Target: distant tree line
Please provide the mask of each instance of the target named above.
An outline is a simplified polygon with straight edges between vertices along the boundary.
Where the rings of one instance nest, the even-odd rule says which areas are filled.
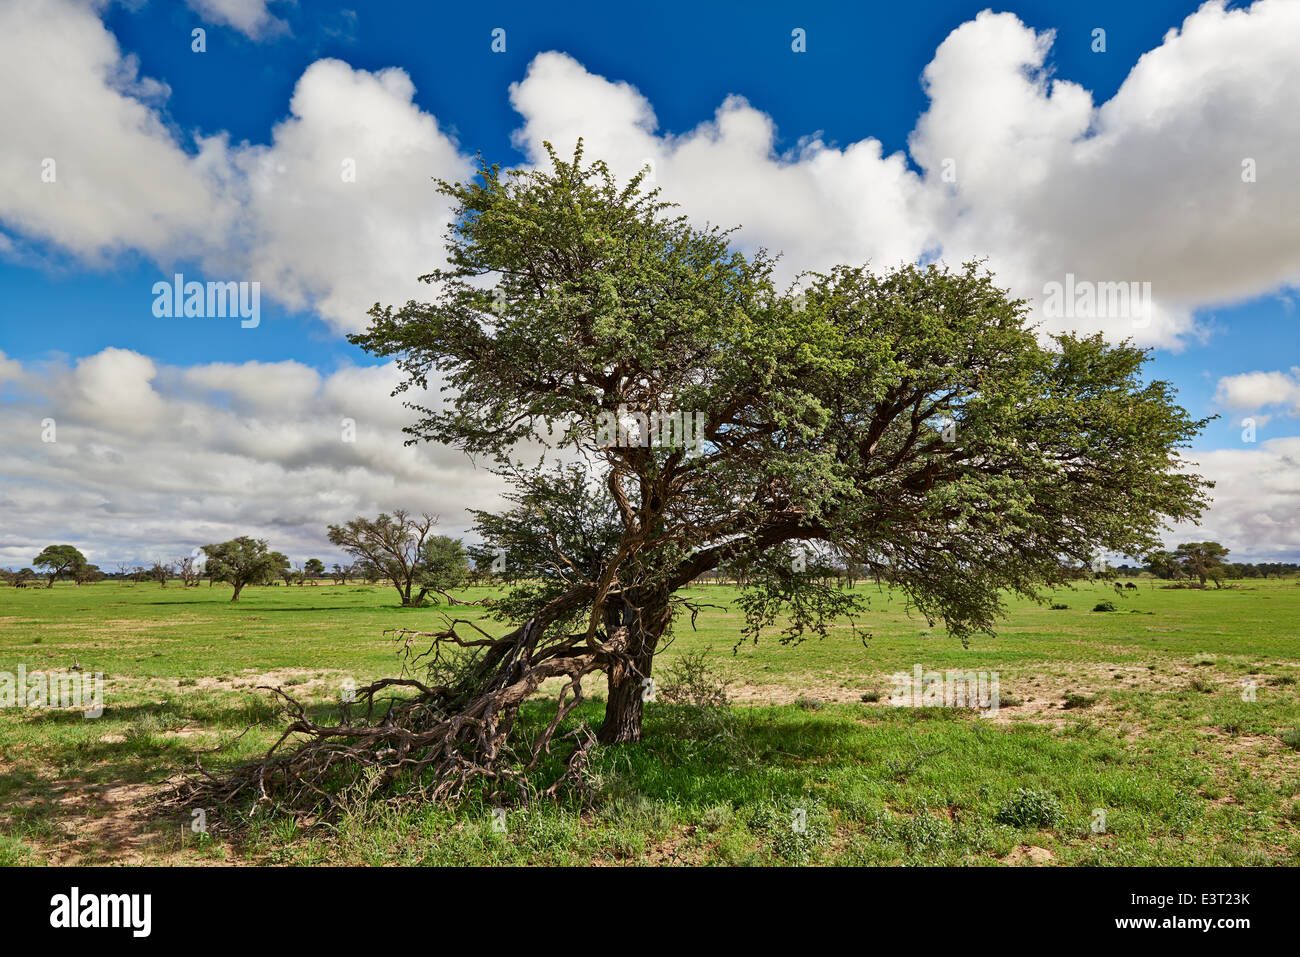
[[[1225,580],[1264,579],[1271,577],[1292,577],[1300,573],[1300,564],[1280,562],[1246,563],[1225,561],[1231,551],[1217,541],[1180,543],[1173,551],[1158,551],[1147,557],[1143,566],[1121,565],[1114,570],[1120,575],[1135,575],[1145,572],[1161,580],[1194,582],[1203,587],[1210,581],[1220,588]]]
[[[480,545],[467,549],[459,539],[432,534],[438,519],[397,510],[371,519],[361,516],[327,529],[330,542],[349,554],[353,561],[328,567],[316,557],[294,565],[283,553],[270,549],[266,540],[242,536],[223,543],[207,545],[173,561],[154,559],[148,566],[119,563],[115,572],[104,572],[72,545],[48,545],[33,561],[33,566],[18,570],[0,569],[0,583],[18,587],[50,587],[61,578],[78,585],[107,579],[136,584],[153,582],[164,588],[173,581],[186,588],[222,582],[234,587],[233,602],[247,585],[315,585],[327,579],[339,586],[358,579],[372,585],[384,580],[395,589],[403,606],[421,606],[430,594],[439,594],[451,604],[461,603],[449,591],[465,586],[507,581],[502,556]],[[1220,587],[1224,581],[1292,577],[1300,573],[1300,564],[1283,562],[1242,563],[1225,561],[1230,550],[1216,541],[1182,543],[1172,551],[1153,552],[1143,563],[1112,566],[1063,565],[1067,577],[1076,579],[1130,577],[1147,574],[1162,580]],[[867,566],[837,561],[814,551],[789,546],[779,555],[765,558],[793,565],[822,583],[851,588],[861,580],[875,580]],[[694,579],[697,584],[734,584],[744,587],[757,574],[753,563],[735,562],[723,563]]]
[[[438,519],[426,514],[417,518],[401,509],[390,514],[382,513],[376,518],[358,517],[342,525],[328,527],[329,540],[355,559],[347,564],[334,563],[329,571],[321,560],[313,557],[295,565],[284,553],[270,549],[268,540],[242,536],[224,542],[209,544],[175,560],[155,559],[147,566],[119,563],[115,572],[105,573],[72,544],[48,545],[33,559],[33,566],[16,571],[0,568],[0,581],[19,588],[41,585],[49,589],[60,579],[80,584],[107,579],[136,584],[153,582],[164,588],[176,581],[184,588],[221,582],[233,587],[232,601],[238,601],[242,590],[250,585],[315,585],[327,578],[339,585],[358,578],[371,585],[386,579],[398,592],[402,605],[419,607],[431,593],[440,595],[451,604],[459,603],[449,591],[484,580],[484,573],[471,570],[467,552],[461,540],[432,533]]]

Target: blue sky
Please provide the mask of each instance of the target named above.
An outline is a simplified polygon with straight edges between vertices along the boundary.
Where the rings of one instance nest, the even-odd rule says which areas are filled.
[[[316,194],[259,181],[259,164],[337,163],[331,137],[358,133],[357,150],[385,140],[390,106],[397,153],[377,154],[362,167],[427,183],[429,174],[458,174],[476,151],[505,166],[533,162],[540,135],[582,129],[587,102],[596,143],[663,160],[665,193],[702,191],[696,170],[736,160],[735,181],[788,183],[801,212],[793,226],[761,210],[763,187],[701,214],[746,224],[740,240],[786,250],[792,268],[825,265],[825,257],[913,258],[925,249],[987,255],[1000,277],[1032,296],[1057,269],[1121,279],[1124,262],[1149,262],[1160,318],[1144,335],[1156,351],[1151,374],[1172,380],[1193,414],[1223,413],[1196,448],[1224,453],[1219,465],[1235,486],[1255,480],[1271,488],[1268,510],[1244,537],[1272,556],[1300,556],[1292,485],[1274,486],[1295,446],[1264,444],[1297,438],[1296,234],[1276,224],[1215,233],[1243,203],[1282,215],[1297,207],[1297,191],[1272,174],[1293,160],[1300,103],[1246,95],[1200,64],[1222,54],[1224,72],[1240,63],[1240,37],[1278,33],[1275,0],[1202,10],[1192,2],[1000,3],[989,18],[982,3],[662,4],[653,6],[272,3],[251,22],[228,1],[39,5],[21,0],[9,11],[11,43],[51,43],[38,62],[98,61],[101,75],[70,71],[61,97],[83,100],[105,126],[79,140],[39,99],[10,87],[1,118],[29,133],[0,151],[10,201],[0,200],[0,367],[0,398],[18,417],[44,418],[42,385],[65,377],[84,393],[84,409],[61,410],[70,428],[97,426],[111,450],[130,446],[85,409],[122,400],[142,415],[179,394],[226,411],[272,401],[245,383],[281,374],[325,395],[333,375],[379,364],[344,341],[370,302],[407,296],[387,278],[435,265],[441,249],[403,241],[400,261],[365,239],[390,232],[370,211],[331,222],[302,212]],[[150,312],[152,283],[181,270],[191,279],[253,279],[269,256],[281,282],[265,282],[261,324],[252,331],[224,321],[159,320]],[[854,239],[809,203],[809,196],[873,197],[896,187],[898,201]],[[0,464],[0,495],[21,503],[50,482],[39,449]],[[1000,218],[999,176],[1013,183],[1056,162],[1058,187],[1026,202],[1010,229]],[[980,174],[960,181],[961,214],[933,213],[938,157],[951,148]],[[66,494],[96,515],[176,500],[177,489],[141,488],[131,504],[82,482]],[[38,185],[13,178],[45,157],[47,141],[73,196],[49,210]],[[293,527],[292,518],[343,507],[322,488],[283,514],[227,508],[230,519]],[[1133,207],[1133,231],[1074,221],[1111,201]],[[274,462],[229,435],[206,450],[291,472],[303,463]],[[962,122],[986,107],[1006,128],[998,155]],[[1260,158],[1259,189],[1228,201],[1239,155]],[[1131,148],[1131,158],[1094,168],[1081,143],[1091,137]],[[138,558],[145,546],[95,521],[100,550]],[[345,282],[307,261],[312,243],[356,273]],[[1027,247],[1050,248],[1057,235],[1068,254],[1046,266],[1016,246],[1020,229]],[[1145,201],[1162,180],[1159,163],[1168,164],[1180,191]],[[0,566],[32,544],[13,532],[0,546]],[[401,194],[394,188],[365,208],[402,212]],[[1082,108],[1050,85],[1065,80],[1092,98]],[[51,16],[68,27],[56,41],[35,25]],[[1217,149],[1227,179],[1202,181]],[[962,90],[987,81],[989,94],[962,105]],[[806,53],[790,48],[793,28],[806,30]],[[193,29],[206,30],[206,52],[190,49]],[[1242,417],[1258,424],[1255,442],[1243,442]],[[1247,520],[1225,511],[1216,535]],[[293,541],[308,549],[321,535],[300,529]],[[490,49],[495,28],[506,30],[505,53]],[[166,542],[174,551],[215,524]],[[416,236],[420,224],[404,219],[392,233]],[[1141,57],[1151,51],[1145,74],[1125,84]],[[880,159],[850,154],[873,139]],[[1058,133],[1077,113],[1087,132]],[[753,151],[766,117],[776,132]],[[444,457],[425,464],[447,471],[462,466]],[[1093,51],[1096,28],[1105,29],[1105,52]],[[221,496],[220,482],[199,496],[210,504]],[[345,507],[375,504],[349,491]],[[193,184],[193,204],[172,200]],[[127,210],[97,210],[119,196]],[[313,466],[349,468],[327,456]],[[320,206],[347,202],[320,192]],[[285,405],[312,405],[286,392]]]

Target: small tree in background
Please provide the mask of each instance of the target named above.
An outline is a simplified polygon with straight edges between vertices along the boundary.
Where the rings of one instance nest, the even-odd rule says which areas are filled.
[[[419,599],[412,596],[421,573],[421,552],[438,519],[428,514],[416,517],[398,508],[392,514],[382,513],[374,519],[358,517],[342,525],[328,525],[328,536],[331,543],[342,548],[361,562],[375,569],[390,582],[399,595],[403,606],[419,605]]]
[[[200,584],[203,574],[203,567],[196,553],[182,557],[173,563],[173,567],[181,581],[183,587],[196,587]]]
[[[1217,542],[1207,541],[1180,544],[1175,550],[1174,557],[1188,576],[1196,578],[1203,587],[1208,579],[1213,580],[1217,587],[1221,587],[1224,574],[1223,560],[1229,553],[1229,549]]]
[[[87,564],[86,558],[78,549],[71,545],[49,545],[32,561],[35,567],[47,571],[50,577],[47,586],[51,589],[56,580],[66,575],[72,577],[76,568]]]
[[[1173,554],[1166,550],[1157,550],[1147,557],[1147,569],[1158,578],[1166,580],[1173,580],[1182,576],[1183,570],[1179,561]]]
[[[273,579],[288,564],[288,560],[282,553],[269,551],[267,541],[244,536],[222,543],[202,546],[207,559],[206,569],[213,581],[222,581],[232,584],[234,591],[231,601],[238,601],[242,589],[250,584],[262,583]]]
[[[430,591],[443,596],[450,605],[457,602],[449,593],[452,589],[463,587],[469,571],[469,557],[460,539],[440,535],[427,539],[420,552],[420,567],[418,578],[421,590],[415,604],[419,605]]]
[[[171,564],[155,559],[148,571],[148,577],[159,584],[160,586],[165,588],[169,579],[172,575],[174,570]]]
[[[310,579],[314,585],[316,580],[323,576],[325,572],[325,567],[323,562],[317,558],[310,558],[305,563],[303,567],[303,574],[306,579]]]

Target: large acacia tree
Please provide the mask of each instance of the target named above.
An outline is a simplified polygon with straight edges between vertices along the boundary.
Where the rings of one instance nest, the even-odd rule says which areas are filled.
[[[46,569],[50,575],[47,588],[52,588],[56,580],[66,574],[75,579],[78,570],[87,567],[87,559],[74,545],[47,545],[33,561],[34,567]]]
[[[767,254],[741,255],[723,229],[694,227],[635,179],[620,186],[602,162],[585,163],[580,146],[570,162],[551,153],[551,169],[506,172],[485,166],[474,183],[440,185],[459,207],[449,238],[447,267],[429,274],[430,301],[372,309],[372,326],[352,340],[403,368],[408,399],[439,382],[443,402],[417,401],[411,440],[444,443],[491,462],[511,483],[508,509],[477,515],[485,555],[500,553],[516,586],[498,608],[514,625],[500,638],[454,626],[431,639],[472,649],[472,663],[449,682],[393,678],[362,693],[404,684],[416,692],[407,710],[367,728],[317,726],[300,709],[294,728],[310,740],[261,775],[322,782],[339,749],[391,780],[408,770],[462,783],[471,771],[500,778],[535,765],[591,677],[603,674],[608,698],[598,740],[611,744],[640,738],[644,683],[676,614],[688,606],[678,592],[701,574],[724,566],[744,569],[748,635],[781,620],[783,640],[796,641],[860,610],[855,593],[836,588],[802,556],[829,556],[902,591],[920,614],[943,622],[956,641],[993,629],[1006,593],[1035,597],[1102,550],[1139,555],[1155,549],[1163,522],[1194,518],[1205,505],[1206,481],[1181,469],[1177,450],[1203,426],[1176,404],[1168,383],[1141,379],[1144,350],[1095,337],[1041,336],[1028,325],[1026,304],[1002,291],[979,266],[902,266],[881,275],[850,265],[803,277],[799,291],[777,288]],[[609,443],[609,417],[655,412],[701,413],[702,432],[695,444]],[[548,677],[565,679],[554,720],[523,756],[510,749],[518,706]],[[558,467],[525,466],[525,452],[549,440],[567,457]],[[570,768],[581,763],[589,738],[574,750]]]

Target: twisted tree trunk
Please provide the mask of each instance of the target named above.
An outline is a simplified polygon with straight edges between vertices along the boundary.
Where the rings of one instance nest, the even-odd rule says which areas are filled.
[[[607,670],[608,695],[604,720],[597,736],[601,744],[635,742],[641,739],[643,704],[647,697],[655,652],[672,619],[665,593],[656,593],[634,604],[626,601],[616,608],[612,607],[606,613],[606,634],[610,636],[612,644],[622,649],[623,655],[611,662]]]

